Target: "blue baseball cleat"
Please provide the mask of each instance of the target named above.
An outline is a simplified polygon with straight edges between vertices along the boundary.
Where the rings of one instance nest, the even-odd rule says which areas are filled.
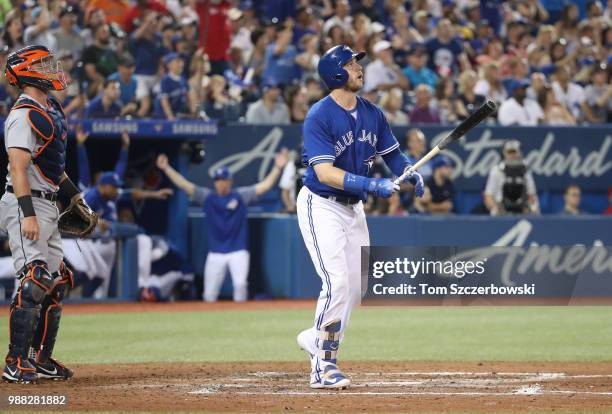
[[[345,389],[349,387],[351,382],[342,372],[335,363],[325,361],[315,356],[312,361],[312,367],[310,388],[317,389]]]

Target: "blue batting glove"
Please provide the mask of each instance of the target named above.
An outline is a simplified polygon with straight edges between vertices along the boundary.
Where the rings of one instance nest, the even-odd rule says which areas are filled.
[[[405,178],[403,182],[412,184],[415,187],[414,192],[415,190],[415,195],[420,198],[424,195],[424,181],[422,175],[415,171]]]
[[[368,183],[367,192],[371,193],[377,197],[387,198],[391,197],[394,192],[399,191],[400,187],[391,180],[386,178],[374,179],[376,178],[371,178]]]

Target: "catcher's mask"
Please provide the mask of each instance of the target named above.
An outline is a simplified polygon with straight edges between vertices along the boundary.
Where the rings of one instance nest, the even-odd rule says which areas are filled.
[[[55,60],[54,56],[45,46],[34,45],[22,48],[10,54],[7,58],[5,73],[6,78],[9,84],[18,88],[22,88],[26,85],[34,86],[45,91],[52,90],[62,90],[67,87],[67,83],[65,74],[62,68],[61,62]]]

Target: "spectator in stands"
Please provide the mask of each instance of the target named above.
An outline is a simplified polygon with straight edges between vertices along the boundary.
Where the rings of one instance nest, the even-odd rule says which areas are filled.
[[[302,123],[306,116],[309,109],[308,100],[308,96],[307,92],[306,87],[302,86],[295,86],[290,88],[287,94],[287,101],[290,113],[291,123]]]
[[[184,38],[188,45],[188,49],[193,52],[198,48],[198,37],[197,39],[198,22],[197,18],[193,16],[189,16],[181,19],[179,23],[180,23],[180,35]]]
[[[492,167],[487,180],[484,195],[484,202],[491,215],[510,214],[539,214],[539,206],[536,187],[532,175],[523,161],[519,141],[515,140],[509,140],[504,143],[502,154],[504,160]]]
[[[394,88],[384,93],[380,101],[380,105],[389,123],[395,126],[405,126],[409,124],[409,117],[402,111],[403,101],[403,95],[401,89],[397,88]]]
[[[153,114],[154,118],[164,118],[168,120],[173,121],[180,117],[185,117],[192,113],[195,109],[195,103],[191,102],[193,96],[188,93],[188,85],[186,79],[182,77],[184,62],[178,54],[173,52],[164,56],[164,64],[167,70],[161,81],[160,92],[154,103]]]
[[[80,60],[83,50],[85,46],[83,38],[80,35],[76,25],[77,24],[78,12],[73,6],[66,6],[61,11],[59,17],[59,27],[52,32],[55,37],[57,50],[69,50],[75,59]]]
[[[113,23],[125,28],[125,21],[130,9],[130,5],[128,0],[89,0],[87,3],[86,15],[90,15],[95,10],[103,10],[106,17],[106,23],[110,24]]]
[[[411,47],[408,51],[408,64],[402,71],[403,74],[408,80],[410,87],[415,88],[422,83],[428,85],[433,89],[435,89],[438,79],[435,73],[427,65],[428,54],[426,49],[422,44],[418,44]]]
[[[292,39],[293,33],[291,24],[281,24],[276,30],[275,37],[271,43],[266,46],[266,51],[263,75],[264,82],[288,85],[292,83],[300,77],[299,68],[295,61],[297,54],[297,49],[292,43]]]
[[[268,34],[263,29],[256,29],[251,34],[251,40],[254,46],[252,53],[246,65],[253,71],[253,77],[256,79],[260,79],[263,74],[266,60],[266,50],[269,40]]]
[[[584,90],[581,86],[576,83],[570,81],[570,69],[565,66],[558,66],[555,71],[554,76],[554,81],[552,85],[553,90],[557,99],[561,104],[565,105],[572,114],[578,121],[582,120],[582,111],[586,105]]]
[[[122,111],[126,108],[121,105],[119,98],[120,96],[120,87],[119,82],[112,80],[106,80],[101,94],[90,101],[86,106],[84,116],[86,118],[116,118],[122,115]]]
[[[526,59],[521,57],[514,57],[507,60],[507,67],[509,72],[508,77],[504,79],[503,83],[506,85],[513,79],[525,79],[529,78],[529,65]]]
[[[335,5],[334,11],[329,19],[327,19],[323,25],[322,29],[322,33],[324,37],[330,35],[331,30],[334,26],[338,26],[346,33],[350,32],[352,24],[352,20],[350,4],[348,0],[336,0]]]
[[[109,80],[118,81],[120,88],[120,100],[125,109],[124,110],[124,114],[134,114],[138,107],[136,99],[137,84],[138,83],[134,75],[135,63],[131,55],[125,54],[119,57],[118,66],[118,71],[108,77]]]
[[[435,71],[440,76],[444,77],[448,76],[452,73],[457,73],[461,70],[465,70],[471,68],[467,55],[465,53],[462,45],[455,35],[452,23],[447,18],[443,18],[438,21],[436,29],[436,36],[427,41],[426,47],[430,56],[429,64],[431,69]]]
[[[219,0],[217,1],[197,1],[195,4],[196,11],[199,19],[199,40],[198,47],[203,48],[209,56],[211,67],[211,74],[217,74],[222,75],[227,68],[228,57],[227,52],[229,49],[231,41],[231,28],[228,13],[231,6],[230,2],[226,0]]]
[[[206,99],[207,87],[210,81],[208,74],[210,70],[210,64],[207,56],[202,49],[197,49],[191,61],[190,68],[190,76],[188,80],[189,94],[192,95],[192,102],[196,103],[195,114],[202,118],[206,118],[206,114],[203,110],[203,105]]]
[[[529,64],[533,67],[538,68],[551,64],[550,51],[552,46],[557,40],[557,32],[554,26],[550,25],[542,25],[539,29],[535,42],[533,42],[528,46],[527,51]]]
[[[50,18],[48,9],[47,0],[39,0],[38,6],[32,9],[31,13],[33,24],[25,28],[23,37],[25,44],[35,44],[44,46],[53,51],[57,51],[57,42],[55,37],[49,29],[50,27]]]
[[[499,65],[497,61],[492,61],[482,66],[481,71],[480,78],[474,87],[474,91],[476,94],[488,97],[499,103],[500,103],[507,99],[507,95],[506,88],[504,88],[499,71]]]
[[[86,87],[79,74],[78,75],[79,68],[75,66],[75,60],[71,52],[67,50],[60,50],[57,55],[59,62],[61,62],[64,72],[70,80],[67,84],[67,88],[61,91],[56,91],[56,96],[60,101],[64,109],[64,112],[67,117],[71,117],[73,113],[82,113],[86,100],[85,91]]]
[[[279,99],[281,93],[281,89],[278,84],[269,82],[264,84],[263,89],[263,95],[261,99],[249,105],[246,115],[246,122],[253,124],[290,124],[290,117],[288,107],[283,101]]]
[[[507,57],[504,53],[504,48],[502,40],[498,37],[493,37],[483,46],[482,53],[477,55],[475,60],[478,66],[482,67],[487,64],[493,62],[501,63],[505,62]]]
[[[12,10],[6,14],[2,36],[2,40],[4,44],[8,47],[9,51],[13,51],[18,49],[24,46],[23,39],[23,25],[21,19],[21,15],[18,10]]]
[[[391,25],[387,30],[387,36],[395,49],[404,49],[409,45],[423,41],[423,39],[419,33],[413,28],[410,25],[408,12],[402,7],[397,7],[391,14]]]
[[[612,215],[612,187],[609,187],[608,192],[608,197],[609,205],[607,209],[605,211],[604,209],[603,215]]]
[[[413,165],[424,156],[427,150],[427,144],[424,133],[419,128],[412,128],[406,132],[406,149],[405,153],[411,165]],[[433,173],[432,163],[430,161],[426,163],[419,169],[419,172],[423,177],[426,181]]]
[[[425,196],[417,202],[419,205],[418,211],[425,212],[432,214],[447,214],[453,211],[454,186],[452,182],[453,164],[449,158],[443,155],[439,155],[432,161],[433,167],[433,172],[432,176],[428,178],[426,182],[427,189]]]
[[[89,96],[94,96],[99,92],[103,85],[106,78],[117,70],[118,64],[118,56],[116,52],[110,48],[110,32],[108,24],[101,24],[95,28],[94,35],[94,43],[83,51],[82,59],[86,78],[89,82]]]
[[[441,124],[451,124],[457,122],[457,115],[455,111],[456,107],[456,100],[454,84],[453,80],[450,78],[441,78],[437,85],[434,93],[435,95],[433,106],[438,109]]]
[[[246,64],[249,60],[253,50],[253,44],[251,40],[251,30],[245,26],[245,21],[243,13],[239,8],[231,8],[228,12],[231,30],[231,47],[236,48],[241,51],[241,63]]]
[[[307,77],[304,82],[308,96],[308,100],[309,106],[313,105],[315,103],[323,97],[325,92],[321,83],[318,77]]]
[[[136,3],[126,12],[124,23],[124,30],[128,33],[132,33],[136,27],[142,24],[145,14],[150,11],[156,12],[156,14],[167,15],[169,12],[166,6],[161,2],[157,0],[136,0]]]
[[[85,27],[81,30],[80,34],[83,39],[85,47],[86,48],[90,46],[94,43],[95,33],[96,29],[100,26],[106,23],[106,17],[105,13],[103,9],[91,9],[86,13],[85,18]]]
[[[587,121],[595,124],[608,123],[612,122],[612,86],[610,83],[612,73],[609,66],[605,64],[600,64],[593,69],[591,76],[592,83],[586,86],[585,93],[585,104],[583,107],[584,113]]]
[[[234,289],[233,301],[245,301],[248,295],[247,282],[249,267],[249,254],[247,244],[247,206],[268,191],[272,189],[279,177],[283,168],[288,163],[288,153],[286,150],[276,155],[273,170],[260,182],[254,185],[232,189],[233,182],[231,173],[227,167],[223,167],[216,169],[213,175],[215,189],[200,187],[189,181],[179,173],[171,167],[165,154],[158,155],[157,165],[175,185],[185,192],[197,204],[202,206],[207,216],[208,226],[208,244],[209,250],[204,271],[204,301],[213,302],[218,299],[219,293],[229,267]]]
[[[522,80],[513,80],[509,85],[509,90],[511,93],[511,97],[504,101],[500,106],[498,110],[498,121],[500,125],[507,126],[515,125],[522,126],[535,126],[541,123],[544,119],[544,114],[540,105],[536,102],[526,97],[526,90],[529,85],[528,81]]]
[[[400,68],[393,60],[393,52],[391,43],[385,40],[380,40],[373,47],[373,51],[376,59],[365,67],[364,74],[364,91],[368,92],[376,90],[381,91],[386,91],[395,88],[407,89],[408,82]]]
[[[432,91],[428,85],[422,84],[415,89],[415,105],[409,116],[411,123],[439,123],[441,122],[438,110],[431,105]]]
[[[205,107],[205,111],[208,117],[224,122],[238,121],[240,115],[240,105],[228,95],[226,88],[226,82],[222,75],[212,75],[210,79]]]
[[[539,72],[534,72],[531,76],[531,80],[530,85],[527,90],[527,98],[538,101],[540,96],[544,91],[548,85],[546,77],[543,73]]]
[[[419,10],[414,13],[413,18],[414,27],[417,33],[420,35],[421,39],[427,39],[431,37],[432,29],[430,24],[431,20],[431,15],[428,11],[424,10]]]
[[[461,73],[459,77],[458,92],[458,98],[455,102],[455,110],[459,121],[465,120],[469,115],[485,103],[487,97],[475,93],[474,90],[478,78],[476,72],[472,70],[468,70]]]
[[[401,202],[400,193],[395,191],[388,200],[388,208],[385,214],[388,216],[397,217],[404,217],[408,215],[408,213],[403,206]]]
[[[313,18],[313,11],[311,7],[302,6],[297,8],[295,13],[296,19],[295,24],[293,28],[293,43],[296,47],[301,44],[304,36],[309,35],[317,35],[317,32],[312,28]]]
[[[320,57],[318,49],[319,45],[318,37],[311,33],[303,35],[299,44],[301,47],[302,53],[298,54],[295,60],[297,64],[301,67],[302,77],[315,76],[317,75],[317,67]]]
[[[158,22],[161,16],[157,12],[148,10],[143,12],[140,24],[130,37],[130,48],[135,60],[135,77],[137,81],[137,85],[136,98],[139,102],[140,106],[138,114],[142,117],[146,116],[149,112],[151,105],[151,97],[153,88],[158,81],[158,75],[160,59],[167,52],[162,43],[161,35],[157,31]]]
[[[579,186],[575,184],[571,184],[565,189],[564,196],[564,207],[560,214],[576,215],[584,214],[579,208],[581,200],[581,191]]]
[[[543,110],[544,116],[543,124],[556,126],[558,125],[563,126],[572,125],[576,125],[576,121],[575,119],[566,107],[558,102],[554,93],[551,87],[546,87],[540,94],[538,101],[539,104]]]
[[[572,3],[567,3],[564,7],[562,12],[561,19],[555,23],[555,27],[557,31],[557,33],[562,34],[564,38],[572,41],[577,40],[578,34],[579,11],[577,5]]]

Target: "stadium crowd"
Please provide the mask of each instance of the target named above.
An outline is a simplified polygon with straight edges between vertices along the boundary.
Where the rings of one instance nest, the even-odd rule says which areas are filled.
[[[237,1],[215,0],[0,0],[1,41],[0,65],[9,52],[26,44],[43,44],[55,52],[73,83],[58,95],[71,118],[105,118],[130,117],[217,119],[222,122],[279,123],[302,122],[310,105],[326,93],[315,72],[320,55],[333,44],[346,43],[369,54],[363,62],[365,75],[364,97],[381,104],[392,124],[427,123],[453,124],[463,119],[489,96],[500,103],[497,121],[503,125],[555,125],[598,124],[612,122],[612,88],[610,84],[612,56],[612,1],[491,0],[267,0]],[[5,115],[18,92],[0,84],[0,109]]]

